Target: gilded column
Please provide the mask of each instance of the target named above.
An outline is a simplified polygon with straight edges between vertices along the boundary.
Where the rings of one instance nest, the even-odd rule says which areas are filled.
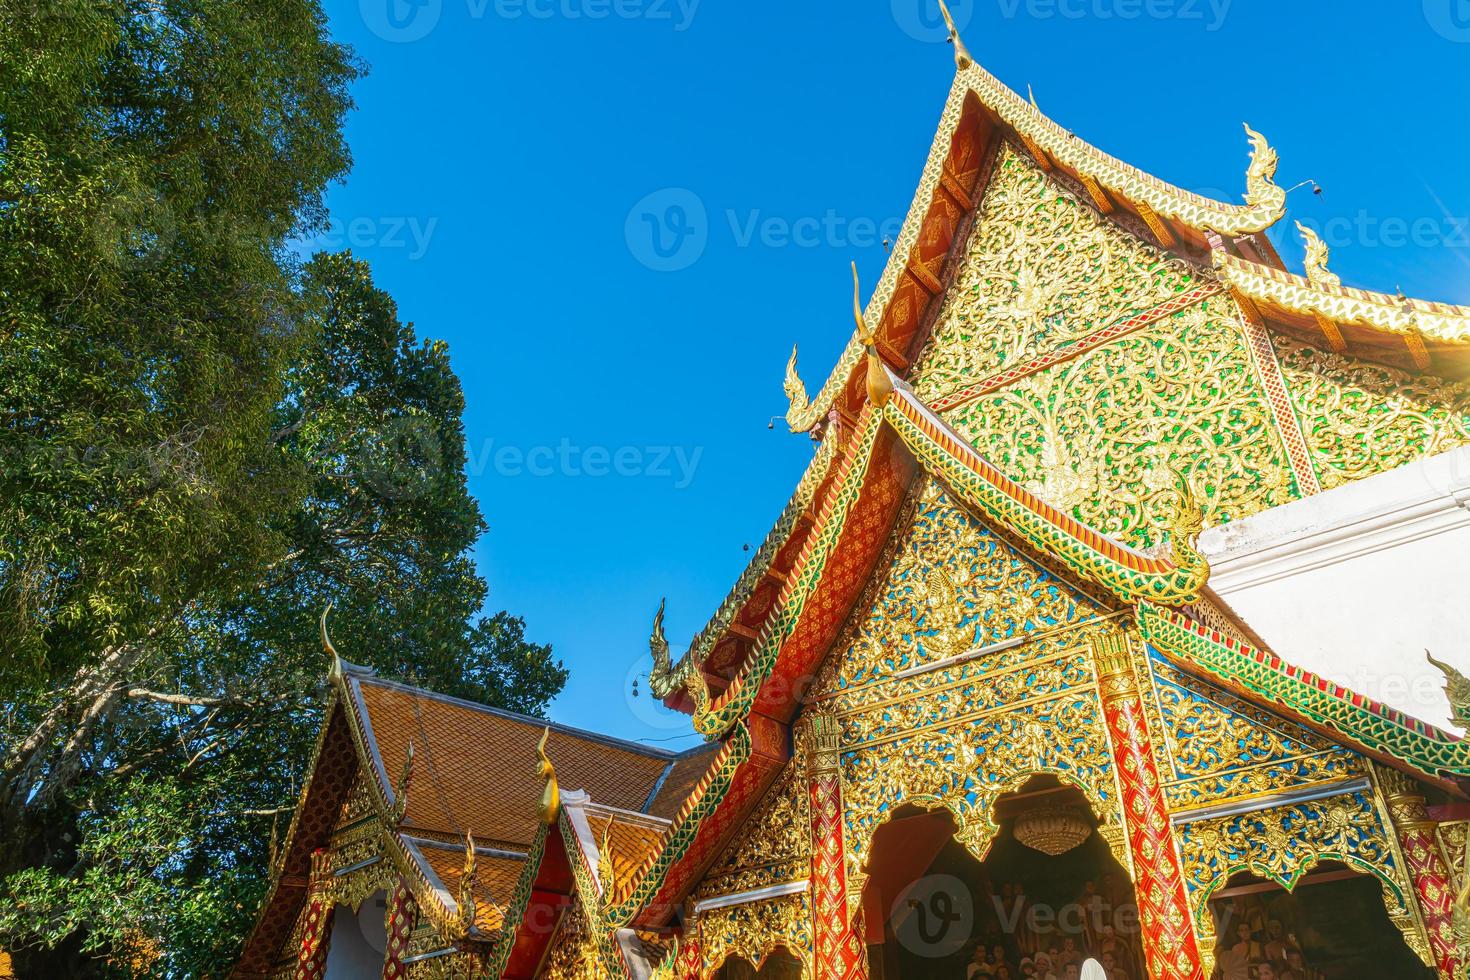
[[[1436,823],[1429,816],[1422,788],[1413,780],[1396,770],[1379,767],[1377,772],[1408,869],[1413,880],[1434,961],[1442,980],[1457,980],[1465,976],[1465,962],[1459,952],[1452,920],[1454,896],[1451,880],[1435,838]]]
[[[700,939],[699,923],[691,908],[686,908],[684,932],[680,938],[673,964],[674,976],[681,980],[701,980],[702,968],[702,955]]]
[[[1091,647],[1112,755],[1122,789],[1124,813],[1135,874],[1135,894],[1150,976],[1159,980],[1204,980],[1201,951],[1192,924],[1181,861],[1176,847],[1146,721],[1139,683],[1133,666],[1128,635],[1118,630],[1093,637]]]
[[[400,875],[390,896],[385,925],[386,940],[384,963],[382,975],[383,980],[402,980],[408,975],[404,961],[408,954],[409,944],[417,915],[416,902],[406,879]]]
[[[328,887],[331,879],[331,860],[328,851],[318,849],[311,854],[311,870],[307,898],[307,906],[294,980],[320,980],[324,977],[333,921],[333,903]]]
[[[844,830],[839,762],[840,724],[831,714],[811,713],[807,718],[809,801],[812,839],[811,878],[815,974],[824,980],[867,980],[866,948],[850,902],[846,877]]]

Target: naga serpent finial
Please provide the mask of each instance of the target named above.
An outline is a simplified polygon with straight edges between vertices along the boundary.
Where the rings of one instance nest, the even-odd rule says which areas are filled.
[[[404,819],[408,803],[411,778],[412,780],[415,755],[414,743],[411,738],[407,743],[404,763],[397,783],[394,789],[393,803],[390,811],[394,824],[399,823]]]
[[[1170,523],[1169,534],[1172,561],[1181,570],[1197,574],[1202,587],[1211,572],[1209,562],[1197,547],[1199,537],[1204,528],[1205,511],[1186,476],[1179,472],[1180,499],[1175,513]]]
[[[852,262],[854,316],[859,339],[866,349],[866,384],[869,401],[877,408],[884,406],[893,392],[892,381],[876,350],[876,339],[865,318],[861,303],[861,294],[859,278],[856,263]]]
[[[537,747],[538,763],[537,774],[546,781],[539,805],[539,816],[543,824],[550,826],[557,822],[560,811],[560,802],[559,789],[555,770],[545,751],[551,730],[547,725]]]
[[[1312,283],[1336,286],[1341,285],[1341,278],[1334,273],[1330,272],[1327,266],[1330,253],[1328,247],[1315,231],[1298,221],[1296,225],[1305,243],[1305,271],[1307,279]]]
[[[946,25],[948,36],[948,42],[954,46],[955,61],[958,69],[962,70],[971,66],[975,62],[958,34],[958,29],[945,0],[939,0],[939,6]]]
[[[805,411],[810,406],[810,399],[806,391],[805,386],[798,373],[798,347],[794,345],[786,367],[786,373],[783,387],[789,403],[788,418]]]
[[[1247,171],[1247,191],[1245,199],[1249,206],[1279,210],[1284,208],[1286,192],[1273,182],[1279,162],[1279,156],[1263,135],[1245,123],[1244,127],[1252,146],[1251,161]]]
[[[662,598],[654,619],[649,644],[653,664],[650,674],[650,685],[657,695],[659,686],[656,679],[666,679],[672,670],[670,648],[664,632],[663,624],[666,604],[666,598]]]
[[[459,925],[463,933],[467,934],[474,925],[477,908],[475,893],[477,874],[477,858],[475,842],[471,831],[467,830],[465,838],[465,852],[463,868],[458,887]]]
[[[1439,669],[1445,679],[1444,691],[1450,703],[1453,721],[1460,727],[1470,731],[1470,680],[1454,667],[1435,658],[1431,652],[1426,650],[1426,656],[1429,663]]]

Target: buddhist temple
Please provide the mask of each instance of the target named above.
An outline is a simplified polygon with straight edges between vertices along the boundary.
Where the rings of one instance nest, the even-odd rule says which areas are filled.
[[[1470,309],[1353,288],[1330,271],[1327,247],[1308,231],[1305,273],[1288,270],[1263,233],[1287,217],[1275,153],[1263,134],[1243,128],[1244,202],[1220,203],[1169,185],[1084,142],[988,74],[951,30],[957,72],[902,232],[870,295],[855,282],[853,338],[814,394],[788,363],[789,428],[812,438],[812,462],[745,571],[682,656],[672,656],[659,609],[650,636],[652,693],[689,717],[706,744],[678,755],[451,699],[384,680],[332,654],[331,693],[309,779],[274,859],[272,888],[237,967],[238,978],[820,978],[986,977],[995,980],[1465,978],[1470,967],[1470,602]]]

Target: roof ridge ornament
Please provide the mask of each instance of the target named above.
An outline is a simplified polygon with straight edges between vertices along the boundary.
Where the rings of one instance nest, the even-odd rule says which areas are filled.
[[[1307,279],[1314,284],[1332,286],[1341,286],[1341,277],[1327,269],[1331,250],[1315,231],[1298,220],[1296,226],[1304,241],[1306,250],[1304,266]]]
[[[411,780],[413,775],[415,755],[414,744],[411,737],[407,743],[404,764],[401,771],[399,779],[394,789],[392,805],[390,809],[390,818],[395,825],[402,822],[406,814]]]
[[[457,898],[459,909],[458,923],[463,935],[467,935],[474,926],[477,910],[477,903],[475,897],[475,889],[477,882],[477,860],[476,847],[472,831],[467,829],[465,837],[465,859],[459,884]]]
[[[810,399],[803,382],[798,373],[798,346],[794,343],[786,368],[784,384],[784,390],[789,402],[788,417],[804,412],[810,404]]]
[[[1263,135],[1245,123],[1244,128],[1252,145],[1251,161],[1247,171],[1247,192],[1244,199],[1251,207],[1279,211],[1284,208],[1286,192],[1273,182],[1279,163],[1279,155]]]
[[[866,322],[861,303],[861,293],[856,261],[852,262],[854,316],[858,339],[866,350],[866,383],[868,398],[875,408],[882,408],[894,391],[892,379],[877,352],[875,335]]]
[[[1455,724],[1470,731],[1470,680],[1454,667],[1435,658],[1431,651],[1425,650],[1426,656],[1429,663],[1438,669],[1445,678],[1444,691],[1450,703],[1451,709],[1451,716]]]
[[[1211,569],[1208,560],[1198,549],[1198,540],[1204,528],[1205,511],[1187,477],[1182,472],[1177,475],[1180,486],[1180,499],[1169,526],[1170,559],[1179,569],[1189,572],[1202,572],[1202,581],[1208,578]]]
[[[954,46],[954,55],[957,68],[962,71],[974,64],[974,60],[960,37],[959,32],[948,6],[944,0],[938,0],[939,7],[946,25],[948,36],[947,41]]]
[[[546,753],[546,747],[551,730],[548,724],[545,728],[537,747],[538,762],[537,775],[546,781],[539,805],[539,816],[542,823],[550,827],[557,822],[560,814],[560,794],[555,769]]]
[[[654,619],[649,640],[649,647],[653,662],[650,672],[650,687],[657,696],[661,682],[666,680],[672,672],[672,660],[669,645],[665,635],[663,626],[666,604],[666,597],[662,597]]]

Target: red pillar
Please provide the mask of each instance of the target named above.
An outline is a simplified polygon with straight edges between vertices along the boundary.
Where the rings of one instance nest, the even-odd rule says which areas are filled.
[[[318,849],[311,855],[311,874],[308,888],[306,916],[293,980],[320,980],[324,977],[333,921],[333,908],[327,886],[331,872],[330,855],[324,850]]]
[[[674,966],[675,976],[681,980],[701,980],[701,957],[699,929],[697,921],[691,913],[685,916],[685,929],[680,939],[678,951]]]
[[[413,930],[417,914],[416,902],[405,878],[400,876],[390,897],[386,926],[386,942],[384,963],[382,976],[384,980],[404,980],[408,974],[403,961],[408,954],[409,940]]]
[[[849,909],[839,762],[840,723],[831,715],[811,714],[807,719],[809,796],[812,839],[811,892],[816,976],[828,980],[866,980],[868,974],[866,949],[859,917]]]
[[[1135,878],[1135,892],[1150,976],[1158,980],[1204,980],[1202,960],[1192,922],[1180,857],[1176,847],[1144,713],[1139,684],[1133,666],[1128,636],[1115,630],[1092,638],[1091,645],[1101,701],[1111,744],[1112,759],[1119,776]]]
[[[1435,823],[1428,815],[1425,797],[1419,785],[1398,771],[1379,768],[1380,780],[1406,863],[1413,880],[1434,961],[1442,980],[1458,980],[1465,975],[1465,962],[1459,951],[1452,920],[1454,893],[1452,882],[1435,838]]]

